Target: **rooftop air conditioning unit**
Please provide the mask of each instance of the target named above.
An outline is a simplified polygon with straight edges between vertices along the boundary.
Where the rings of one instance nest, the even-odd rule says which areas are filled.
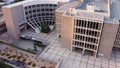
[[[87,5],[87,11],[92,12],[94,12],[95,8],[95,6],[93,2],[89,3]]]

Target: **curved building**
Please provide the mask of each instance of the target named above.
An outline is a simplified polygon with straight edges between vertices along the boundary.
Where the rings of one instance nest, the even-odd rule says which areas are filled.
[[[24,7],[25,20],[29,26],[30,25],[35,31],[35,32],[39,33],[40,29],[40,24],[43,23],[44,23],[50,26],[52,30],[55,24],[55,11],[57,8],[57,2],[53,1],[54,2],[50,1],[31,1],[26,3],[22,6]]]
[[[41,22],[44,23],[48,24],[50,26],[51,30],[54,28],[55,22],[55,10],[66,2],[70,0],[26,0],[28,1],[23,1],[9,5],[3,6],[2,9],[6,23],[7,29],[10,36],[14,38],[19,38],[20,34],[24,31],[26,31],[28,26],[29,26],[35,30],[35,32],[39,33],[40,31],[40,26]]]

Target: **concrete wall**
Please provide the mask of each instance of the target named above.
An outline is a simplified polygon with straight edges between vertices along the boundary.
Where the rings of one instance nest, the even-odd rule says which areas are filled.
[[[115,38],[116,36],[117,30],[119,25],[117,24],[108,23],[104,23],[103,28],[102,34],[101,37],[100,44],[99,48],[98,55],[103,55],[103,57],[108,58],[110,57],[114,43]]]
[[[58,2],[58,7],[59,7],[65,4],[65,2]]]
[[[73,27],[74,19],[72,17],[68,17],[62,16],[61,21],[61,41],[62,47],[63,47],[67,48],[71,50],[72,48],[71,49],[72,45],[71,47],[72,43],[73,31]]]
[[[8,33],[12,38],[17,39],[18,39],[20,34],[20,30],[19,25],[24,22],[24,18],[23,7],[22,5],[16,5],[18,6],[14,5],[16,6],[6,6],[2,7],[3,15],[3,16],[5,19],[6,25],[8,32]]]
[[[56,20],[56,24],[55,22],[56,26],[56,30],[58,35],[61,35],[61,22],[62,18],[61,20],[63,12],[55,12]]]

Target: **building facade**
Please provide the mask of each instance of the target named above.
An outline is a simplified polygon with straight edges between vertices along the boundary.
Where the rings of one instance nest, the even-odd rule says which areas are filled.
[[[119,47],[119,27],[119,15],[117,11],[119,11],[118,6],[118,5],[120,2],[116,0],[112,1],[114,0],[73,0],[71,1],[57,9],[56,12],[56,24],[57,34],[60,38],[61,36],[61,43],[63,47],[67,48],[72,51],[82,52],[83,55],[86,52],[93,52],[91,53],[95,56],[99,55],[104,57],[109,58],[111,54],[113,47]],[[118,16],[115,15],[118,14]]]
[[[87,52],[89,52],[96,57],[98,55],[108,58],[110,57],[113,47],[115,47],[120,48],[119,42],[120,38],[119,39],[120,27],[119,22],[120,18],[120,14],[119,11],[120,11],[119,7],[120,1],[118,0],[72,0],[65,3],[65,1],[60,1],[52,0],[54,1],[48,0],[44,0],[46,1],[41,0],[37,0],[35,1],[25,1],[2,7],[3,12],[6,23],[6,25],[8,32],[10,36],[16,39],[18,39],[20,35],[23,31],[26,31],[28,26],[32,28],[37,33],[39,33],[39,29],[41,22],[44,22],[50,26],[51,28],[55,26],[57,34],[57,36],[61,39],[61,43],[62,47],[67,48],[72,51],[81,52],[84,54]]]
[[[59,1],[59,0],[58,1],[54,0],[50,1],[52,0],[43,0],[45,1],[41,0],[30,0],[28,1],[24,1],[9,5],[3,6],[2,8],[3,14],[4,19],[5,17],[6,26],[8,31],[8,35],[9,33],[10,37],[13,37],[13,39],[18,39],[23,31],[26,31],[28,28],[29,27],[33,29],[34,29],[35,32],[38,33],[41,31],[39,30],[41,22],[45,23],[49,25],[51,29],[53,29],[55,25],[55,11],[57,8],[59,6],[65,3],[65,1],[64,0],[60,2]]]

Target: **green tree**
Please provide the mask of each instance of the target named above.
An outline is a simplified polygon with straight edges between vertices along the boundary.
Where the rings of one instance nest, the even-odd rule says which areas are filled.
[[[41,26],[41,32],[46,33],[50,32],[50,29],[49,25],[48,25],[44,23],[42,23]]]

